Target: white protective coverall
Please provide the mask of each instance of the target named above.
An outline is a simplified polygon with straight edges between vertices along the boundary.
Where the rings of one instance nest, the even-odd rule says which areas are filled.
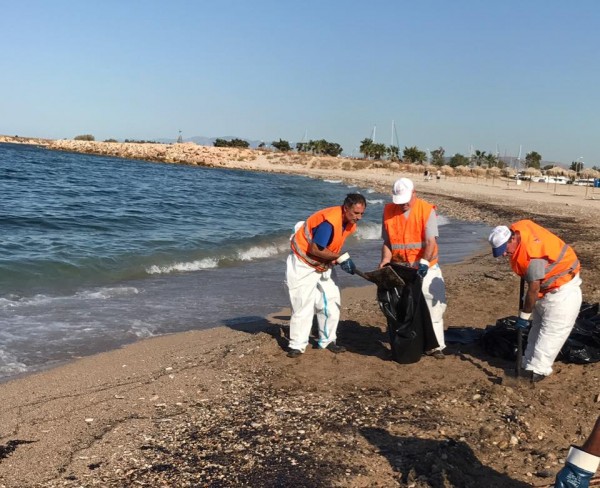
[[[336,335],[340,314],[341,301],[339,288],[332,279],[332,268],[324,272],[319,272],[301,260],[293,252],[287,257],[286,279],[292,310],[292,315],[290,321],[290,335],[289,348],[305,352],[308,343],[314,315],[316,314],[318,323],[319,337],[318,344],[320,348],[325,348],[328,344],[336,341]]]
[[[444,332],[444,325],[443,316],[447,306],[445,284],[440,266],[436,263],[434,266],[430,267],[426,275],[423,280],[422,287],[422,292],[428,307],[435,335],[439,346],[438,350],[442,351],[445,347]]]
[[[569,281],[554,291],[547,293],[541,298],[536,301],[532,314],[532,323],[527,340],[527,346],[523,360],[524,369],[546,376],[552,374],[552,365],[571,331],[579,313],[582,300],[582,294],[580,286],[582,281],[578,273]]]

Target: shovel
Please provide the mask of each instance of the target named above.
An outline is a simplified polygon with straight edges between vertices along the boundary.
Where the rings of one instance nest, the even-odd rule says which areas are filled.
[[[510,386],[517,386],[522,378],[521,375],[522,360],[523,350],[523,334],[521,328],[516,328],[517,338],[517,347],[516,356],[514,377],[506,375],[503,381],[503,385],[505,383]],[[523,305],[524,301],[524,289],[525,281],[522,277],[520,282],[519,299],[519,310],[522,310]]]
[[[403,286],[407,283],[389,266],[384,267],[370,272],[364,272],[358,269],[354,270],[355,274],[375,284],[380,288],[385,289],[391,289],[399,286]]]
[[[519,379],[521,375],[523,345],[522,329],[517,327],[517,354],[515,368],[516,368],[515,375]],[[525,281],[522,277],[520,281],[519,300],[519,311],[521,311],[523,307],[524,301],[524,287]]]

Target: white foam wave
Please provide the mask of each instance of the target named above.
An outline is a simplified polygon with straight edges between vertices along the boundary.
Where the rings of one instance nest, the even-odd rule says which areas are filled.
[[[267,258],[271,257],[284,251],[287,246],[268,245],[270,246],[255,246],[250,248],[250,249],[238,252],[238,259],[245,261],[251,261],[256,259]]]
[[[382,199],[367,199],[367,204],[370,205],[379,205],[384,203],[384,200]]]
[[[41,294],[39,294],[32,297],[18,297],[16,296],[12,299],[8,299],[4,298],[0,299],[0,309],[4,309],[20,307],[24,306],[37,305],[44,305],[49,303],[53,300],[56,300],[56,298],[51,297]]]
[[[131,326],[130,332],[138,338],[143,339],[155,336],[155,332],[150,328],[149,328],[147,324],[143,322],[138,320],[134,320]]]
[[[381,225],[374,223],[368,223],[366,224],[359,224],[356,232],[354,235],[357,239],[362,240],[381,240]]]
[[[333,180],[325,179],[324,182],[336,184],[338,184],[342,182],[342,180]]]
[[[28,368],[25,364],[18,361],[16,359],[13,355],[1,349],[0,350],[0,376],[8,376],[14,374],[25,372]]]
[[[448,217],[438,214],[437,217],[438,223],[438,227],[440,226],[447,225],[450,223],[450,219]]]
[[[167,274],[175,272],[185,272],[198,271],[204,269],[218,268],[219,260],[214,258],[207,258],[190,262],[182,262],[164,266],[153,265],[145,269],[148,274]]]
[[[134,287],[108,287],[106,288],[102,288],[95,291],[88,291],[78,292],[76,295],[77,297],[85,299],[107,299],[118,296],[123,296],[134,295],[139,293],[138,289]]]

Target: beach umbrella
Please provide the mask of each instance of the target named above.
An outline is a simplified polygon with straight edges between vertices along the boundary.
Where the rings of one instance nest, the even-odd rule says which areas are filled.
[[[580,172],[580,176],[587,179],[596,178],[600,175],[598,171],[588,168],[586,168]],[[589,190],[589,186],[590,185],[586,184],[585,198],[587,198],[588,190]],[[593,189],[592,191],[593,194]],[[593,184],[592,187],[593,188]]]
[[[497,167],[491,167],[486,170],[486,174],[492,178],[492,185],[494,185],[494,182],[495,178],[499,177],[501,173],[501,169]]]
[[[425,168],[425,166],[421,164],[411,164],[411,172],[418,173],[416,174],[421,174],[424,172]]]
[[[565,176],[567,171],[566,169],[558,166],[555,166],[550,168],[545,172],[549,175],[554,176],[558,176],[560,175]]]
[[[558,166],[553,167],[546,170],[546,174],[550,175],[551,176],[556,176],[563,175],[566,171],[565,169]],[[554,192],[556,195],[556,189],[557,181],[555,178],[554,183]]]
[[[451,176],[455,174],[454,168],[448,165],[443,165],[440,169],[443,175],[446,176]]]
[[[514,168],[508,166],[501,169],[501,175],[507,178],[507,188],[508,186],[509,188],[511,179],[515,176],[517,172]],[[516,182],[516,177],[515,180]]]
[[[476,181],[478,182],[480,176],[482,176],[486,174],[486,170],[480,167],[475,167],[471,169],[471,173],[475,175],[476,177]]]
[[[501,169],[501,174],[506,177],[510,177],[509,178],[515,175],[516,174],[516,170],[514,168],[510,167],[506,167]]]
[[[454,168],[454,172],[460,176],[464,176],[470,174],[470,168],[465,165],[461,165]]]
[[[530,190],[532,177],[535,176],[541,175],[541,174],[540,170],[532,167],[529,167],[525,169],[524,174],[529,177],[529,183],[528,190],[529,188]]]

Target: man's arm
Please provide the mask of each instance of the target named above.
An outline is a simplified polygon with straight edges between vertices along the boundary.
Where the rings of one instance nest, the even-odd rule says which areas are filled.
[[[591,480],[600,463],[600,418],[599,416],[592,431],[582,447],[580,448],[572,446],[567,457],[565,465],[557,474],[554,487],[557,488],[588,488]]]
[[[592,455],[600,457],[600,415],[597,419],[594,427],[588,438],[582,446],[582,450]]]
[[[531,313],[537,301],[541,285],[541,280],[534,280],[536,281],[527,282],[528,286],[524,301],[523,308],[522,312],[527,313]]]
[[[381,268],[387,264],[390,263],[392,257],[392,253],[391,249],[388,244],[384,243],[382,246],[381,255],[381,260],[378,267]]]
[[[436,237],[432,236],[433,237],[427,237],[426,240],[426,244],[423,256],[423,259],[430,261],[434,258],[434,252],[436,241]]]
[[[317,244],[315,242],[311,242],[309,246],[309,253],[314,256],[327,261],[334,261],[342,254],[335,253],[331,251],[325,247],[321,247]]]

